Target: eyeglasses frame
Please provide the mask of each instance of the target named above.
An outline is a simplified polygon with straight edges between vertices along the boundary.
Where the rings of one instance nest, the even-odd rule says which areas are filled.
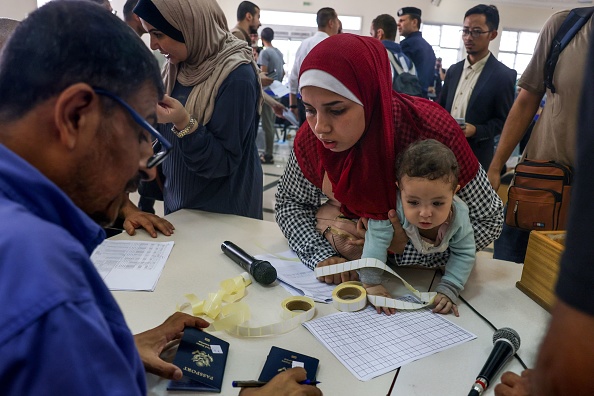
[[[147,121],[127,103],[117,95],[107,90],[101,88],[93,87],[94,92],[100,95],[108,97],[116,102],[129,112],[134,121],[151,134],[156,139],[153,145],[153,149],[158,141],[161,146],[161,150],[150,157],[147,162],[147,168],[151,168],[160,164],[161,164],[170,152],[172,147],[171,143],[162,135]]]
[[[460,31],[463,37],[466,36],[470,35],[472,38],[476,38],[480,37],[480,35],[492,32],[493,30],[482,31],[478,30],[462,29]]]

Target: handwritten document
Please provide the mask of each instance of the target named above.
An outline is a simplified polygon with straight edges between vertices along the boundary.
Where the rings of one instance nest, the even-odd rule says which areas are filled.
[[[450,322],[444,315],[432,313],[428,308],[411,311],[398,311],[393,315],[378,314],[373,307],[369,306],[359,312],[343,312],[321,317],[302,324],[331,351],[340,362],[359,380],[366,381],[386,373],[408,363],[474,339],[475,335]],[[403,298],[412,302],[419,302],[411,296]]]
[[[329,285],[323,282],[318,281],[313,271],[301,263],[299,259],[293,251],[289,250],[281,253],[275,254],[258,255],[256,258],[270,262],[274,266],[277,271],[277,278],[281,281],[281,285],[292,295],[304,295],[311,298],[315,301],[327,303],[332,302],[332,295],[335,285]]]
[[[154,291],[166,261],[173,247],[174,242],[115,241],[107,240],[98,246],[91,256],[92,261],[104,281],[110,290],[121,290]]]

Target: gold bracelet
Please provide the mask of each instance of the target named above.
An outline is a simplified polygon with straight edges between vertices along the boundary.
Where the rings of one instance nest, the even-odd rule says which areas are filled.
[[[181,138],[193,132],[195,132],[191,129],[196,125],[197,121],[193,116],[190,116],[190,119],[188,125],[180,131],[173,124],[171,131],[179,138]]]

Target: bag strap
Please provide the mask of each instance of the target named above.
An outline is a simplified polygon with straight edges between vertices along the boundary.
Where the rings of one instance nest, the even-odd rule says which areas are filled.
[[[594,11],[594,7],[584,7],[572,9],[556,34],[552,42],[549,55],[545,64],[544,73],[544,83],[546,88],[550,89],[552,93],[557,92],[552,82],[554,73],[559,56],[561,52],[590,18]]]
[[[395,70],[394,80],[398,75],[399,75],[405,71],[402,66],[395,57],[393,53],[389,50],[386,49],[386,50],[388,54],[389,60],[392,66]]]

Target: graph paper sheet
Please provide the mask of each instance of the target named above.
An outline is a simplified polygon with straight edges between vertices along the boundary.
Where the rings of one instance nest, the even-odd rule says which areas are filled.
[[[398,311],[393,315],[378,314],[372,306],[365,309],[357,312],[341,312],[312,320],[303,324],[314,336],[319,339],[358,380],[366,381],[386,373],[408,363],[474,339],[476,336],[451,322],[442,315],[432,313],[428,308],[411,311]],[[411,296],[405,300],[416,302]]]

